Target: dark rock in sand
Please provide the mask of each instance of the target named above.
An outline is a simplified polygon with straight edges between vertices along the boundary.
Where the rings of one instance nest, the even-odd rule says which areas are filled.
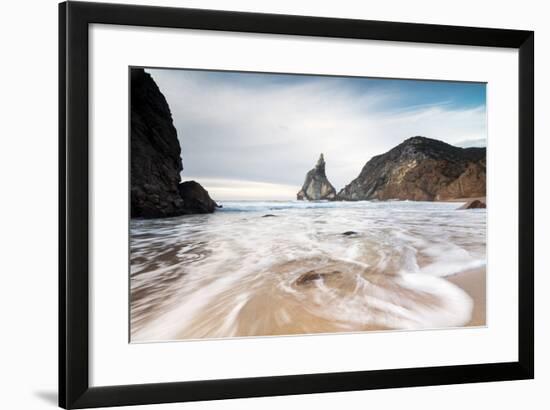
[[[316,271],[312,271],[302,274],[297,280],[296,278],[295,284],[300,286],[307,285],[313,282],[318,280],[323,279],[330,275],[338,274],[338,272],[337,271],[324,273],[314,272]]]
[[[468,202],[460,207],[459,209],[484,209],[486,208],[486,204],[484,201],[476,199]]]
[[[264,218],[272,217],[276,217],[276,215],[272,214],[268,214],[261,216]]]
[[[347,231],[342,233],[343,236],[351,236],[358,235],[358,233],[354,231]]]
[[[325,168],[325,163],[323,155],[322,153],[315,167],[307,173],[302,189],[298,192],[297,197],[298,200],[334,200],[336,197],[336,191],[326,177]]]
[[[187,181],[178,185],[178,188],[180,195],[184,202],[186,207],[193,210],[193,213],[212,213],[218,206],[210,197],[208,193],[201,185],[194,181]]]
[[[131,197],[131,217],[142,217],[151,218],[175,216],[185,214],[208,212],[213,212],[215,206],[205,190],[195,182],[191,190],[191,185],[180,187],[180,174],[182,170],[181,149],[168,103],[151,76],[142,69],[131,69],[131,76]],[[185,197],[180,193],[185,192]]]
[[[459,148],[437,140],[416,136],[408,139],[384,154],[373,157],[365,165],[357,178],[338,193],[338,200],[387,200],[391,199],[431,201],[463,198],[484,197],[486,189],[486,148]]]

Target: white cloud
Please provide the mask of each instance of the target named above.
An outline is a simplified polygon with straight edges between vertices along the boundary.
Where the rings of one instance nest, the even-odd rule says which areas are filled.
[[[481,139],[471,139],[458,142],[455,145],[459,147],[465,148],[470,147],[486,147],[488,141],[484,138]]]
[[[299,190],[307,171],[313,167],[320,153],[324,152],[327,163],[327,176],[337,191],[356,177],[366,162],[373,156],[385,152],[409,137],[419,135],[438,139],[454,144],[469,140],[484,140],[486,136],[485,107],[458,109],[446,102],[413,106],[398,110],[384,109],[403,96],[395,92],[389,93],[381,90],[359,93],[335,79],[258,85],[237,81],[232,82],[208,80],[204,73],[175,70],[149,70],[169,103],[181,143],[184,166],[183,178],[188,180],[191,174],[200,183],[207,179],[214,180],[251,181],[274,184],[281,187],[281,194],[287,195],[290,191],[288,187],[294,187],[294,194]],[[251,194],[241,185],[231,185],[241,187],[243,196]],[[234,189],[231,196],[240,194]]]
[[[209,192],[209,195],[219,201],[236,200],[282,200],[295,199],[297,191],[295,185],[278,184],[245,180],[238,180],[219,178],[205,178],[190,176],[186,176],[185,180],[200,180],[201,185]]]

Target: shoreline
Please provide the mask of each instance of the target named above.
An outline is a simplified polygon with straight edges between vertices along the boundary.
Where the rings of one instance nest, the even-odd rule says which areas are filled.
[[[465,203],[477,200],[481,201],[485,203],[486,203],[486,196],[479,196],[481,197],[461,198],[457,198],[441,200],[435,200],[432,202],[450,202],[454,203],[456,202],[458,203],[465,202]]]
[[[453,203],[402,204],[390,201],[384,206],[369,204],[354,206],[319,204],[284,204],[280,207],[271,202],[256,204],[229,204],[223,217],[213,220],[207,214],[193,220],[174,219],[163,223],[143,221],[131,223],[131,266],[130,293],[131,341],[200,339],[341,333],[458,328],[486,325],[485,276],[485,215],[477,212],[455,212]],[[453,251],[458,247],[472,254],[471,258]],[[402,271],[415,273],[409,277],[398,274]],[[431,210],[444,210],[431,218]],[[410,271],[414,263],[421,271]],[[261,215],[271,215],[276,217],[263,219]],[[468,269],[474,261],[478,267]]]
[[[483,267],[464,271],[445,278],[445,279],[464,290],[473,300],[473,307],[471,319],[464,327],[483,326],[487,326],[486,315],[486,267]]]

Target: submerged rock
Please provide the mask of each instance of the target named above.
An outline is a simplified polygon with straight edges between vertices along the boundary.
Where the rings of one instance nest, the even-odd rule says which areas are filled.
[[[169,106],[164,96],[151,76],[142,69],[131,69],[131,127],[131,178],[130,185],[131,207],[131,217],[160,218],[195,213],[214,212],[215,204],[204,189],[196,182],[180,184],[182,168],[181,149]]]
[[[295,284],[299,286],[302,286],[310,284],[318,280],[324,279],[330,276],[339,274],[339,271],[326,272],[322,272],[310,271],[301,275],[296,279]]]
[[[325,169],[325,163],[323,154],[321,154],[315,167],[307,173],[302,189],[298,192],[297,197],[298,200],[332,200],[336,199],[336,191],[326,176]]]
[[[430,201],[463,198],[484,197],[486,188],[486,148],[461,148],[453,146],[438,140],[417,136],[408,139],[384,154],[373,157],[365,165],[357,178],[349,184],[338,193],[338,200],[387,200],[392,199]]]
[[[343,236],[351,236],[358,235],[358,233],[354,231],[347,231],[342,233]]]
[[[468,202],[462,205],[459,209],[484,209],[486,208],[486,204],[484,201],[476,199]]]
[[[266,214],[261,217],[265,218],[272,217],[276,217],[276,215],[272,214]]]

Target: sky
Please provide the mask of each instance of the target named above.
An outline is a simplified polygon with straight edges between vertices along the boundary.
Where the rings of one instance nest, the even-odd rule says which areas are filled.
[[[282,200],[295,199],[308,171],[313,168],[320,154],[324,154],[328,179],[338,191],[354,179],[372,156],[386,152],[409,137],[420,135],[463,147],[486,145],[486,88],[484,83],[320,76],[171,69],[146,69],[152,76],[169,104],[182,149],[183,169],[182,180],[195,180],[205,187],[215,200]]]

